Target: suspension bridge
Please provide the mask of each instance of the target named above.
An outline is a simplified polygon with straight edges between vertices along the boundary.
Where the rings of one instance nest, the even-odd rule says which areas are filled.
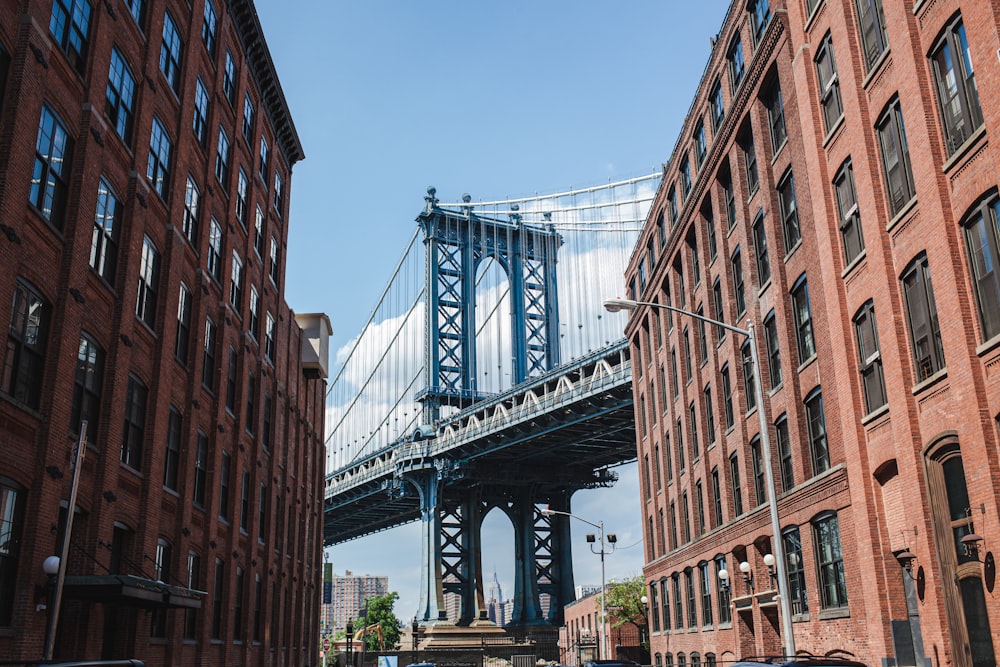
[[[636,459],[629,347],[621,336],[625,316],[603,312],[602,301],[623,292],[622,277],[661,176],[654,174],[551,194],[474,203],[467,194],[456,203],[443,203],[429,187],[413,235],[361,333],[337,355],[341,364],[327,394],[327,473],[323,539],[328,546],[417,520],[422,524],[422,569],[418,620],[427,624],[445,620],[445,595],[459,596],[459,626],[486,617],[479,544],[482,520],[492,508],[500,508],[513,522],[516,564],[512,626],[561,625],[563,605],[575,599],[568,516],[539,512],[544,505],[568,513],[575,490],[611,485],[618,479],[613,467]]]

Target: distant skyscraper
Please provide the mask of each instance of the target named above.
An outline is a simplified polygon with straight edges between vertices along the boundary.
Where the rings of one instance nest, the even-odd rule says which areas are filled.
[[[487,612],[489,620],[501,627],[505,626],[508,617],[504,603],[501,585],[494,570],[494,578],[489,590],[489,596],[487,600]]]

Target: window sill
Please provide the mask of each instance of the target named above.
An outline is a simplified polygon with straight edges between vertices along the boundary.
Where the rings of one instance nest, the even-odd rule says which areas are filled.
[[[809,622],[810,618],[810,614],[807,612],[799,614],[793,614],[792,619],[793,623]]]
[[[869,85],[877,76],[888,60],[891,53],[891,48],[887,47],[883,53],[879,57],[872,65],[868,73],[865,77],[862,83],[862,87],[867,91]]]
[[[732,629],[732,625],[731,620],[730,622],[724,623],[720,623],[716,626],[716,630],[725,630]]]
[[[759,299],[767,290],[771,285],[771,278],[769,277],[759,288],[757,293]]]
[[[0,391],[0,399],[14,406],[27,413],[31,416],[40,421],[42,417],[41,413],[32,408],[28,405],[19,401],[12,396],[3,391]]]
[[[787,137],[783,140],[782,144],[775,149],[770,162],[771,166],[773,167],[788,143],[788,139]]]
[[[834,122],[832,127],[829,129],[824,138],[821,145],[823,149],[826,149],[840,129],[845,125],[845,114],[842,112],[838,119]]]
[[[847,606],[834,608],[824,609],[819,612],[819,619],[824,620],[850,617],[850,608]]]
[[[801,363],[797,369],[797,372],[801,373],[802,371],[813,363],[814,363],[817,358],[817,354],[813,353],[811,356]]]
[[[903,205],[897,213],[893,215],[886,227],[886,231],[890,232],[916,207],[917,199],[915,194],[907,203]]]
[[[773,398],[783,387],[783,382],[779,382],[779,384],[771,388],[768,392],[768,397]]]
[[[971,149],[977,145],[986,134],[986,127],[983,123],[974,131],[970,137],[963,142],[946,161],[942,168],[942,172],[946,174],[954,168],[958,164],[964,161],[971,151]]]
[[[802,241],[801,236],[792,247],[786,251],[785,257],[783,259],[786,264],[789,259],[802,245]]]
[[[991,351],[995,348],[1000,347],[1000,334],[998,334],[977,347],[976,352],[977,356],[981,356]]]
[[[913,386],[911,391],[914,396],[916,396],[936,384],[947,378],[947,367],[941,369],[927,378]]]
[[[887,402],[861,418],[861,423],[864,427],[888,412],[889,410],[889,406]]]
[[[825,6],[825,2],[821,1],[816,6],[808,17],[805,24],[804,30],[807,32],[809,31],[813,23],[820,12],[821,8]]]
[[[841,278],[844,279],[860,265],[867,256],[866,248],[863,248],[850,262],[841,273]]]

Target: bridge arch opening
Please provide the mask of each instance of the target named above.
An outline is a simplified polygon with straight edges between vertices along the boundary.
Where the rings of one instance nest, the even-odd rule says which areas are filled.
[[[479,392],[498,393],[511,387],[515,376],[513,338],[513,319],[511,283],[507,267],[494,256],[486,256],[477,266],[475,281],[475,334],[474,338],[476,387]]]
[[[500,507],[495,507],[484,516],[481,530],[482,544],[483,591],[488,618],[499,626],[508,624],[512,616],[515,579],[515,558],[514,547],[515,541],[513,524],[509,516]]]

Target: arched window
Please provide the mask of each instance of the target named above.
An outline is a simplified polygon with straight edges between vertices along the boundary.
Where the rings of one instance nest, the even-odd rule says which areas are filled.
[[[17,580],[20,542],[24,516],[25,493],[23,488],[8,478],[0,477],[0,551],[0,627],[11,627]]]

